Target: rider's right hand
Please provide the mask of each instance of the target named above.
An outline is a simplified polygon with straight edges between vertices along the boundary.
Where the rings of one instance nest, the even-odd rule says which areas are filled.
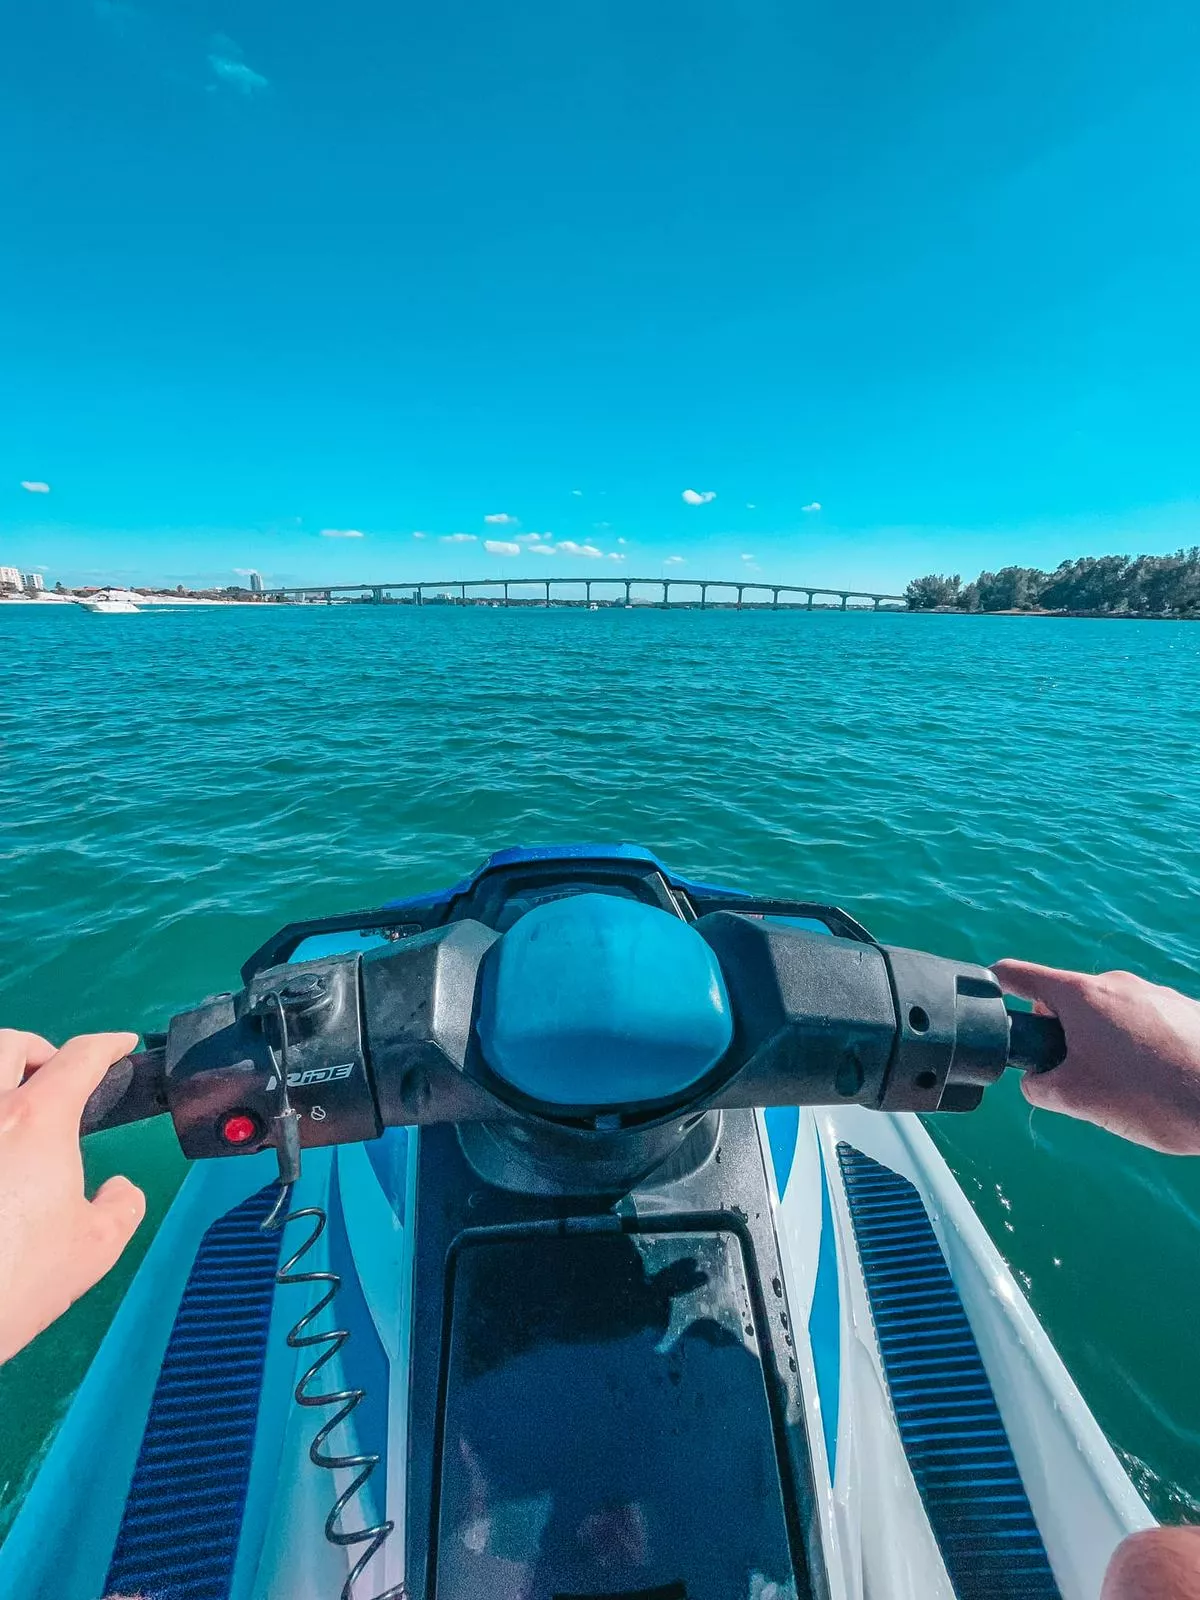
[[[1122,971],[1092,976],[1006,959],[992,969],[1006,992],[1034,1001],[1038,1010],[1057,1015],[1064,1031],[1068,1051],[1062,1063],[1046,1074],[1026,1073],[1021,1086],[1030,1104],[1090,1121],[1136,1143],[1172,1154],[1200,1154],[1200,1002]]]

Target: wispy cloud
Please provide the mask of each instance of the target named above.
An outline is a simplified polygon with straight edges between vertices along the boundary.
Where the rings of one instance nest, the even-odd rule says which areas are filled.
[[[92,0],[92,10],[96,20],[120,38],[144,68],[173,84],[202,85],[209,94],[218,94],[223,89],[248,98],[260,95],[271,87],[268,78],[248,65],[240,44],[222,32],[209,35],[199,19],[203,8],[158,5],[137,0]]]
[[[27,492],[38,494],[46,494],[50,492],[50,485],[46,482],[34,480],[22,480],[20,486]]]
[[[744,562],[753,562],[755,558],[752,553],[741,553],[741,560]]]
[[[495,513],[493,514],[485,514],[484,519],[486,523],[495,525],[514,526],[519,525],[519,518],[506,513]]]
[[[673,555],[665,558],[664,565],[685,564],[685,558],[677,555]]]
[[[545,555],[550,556],[558,553],[558,547],[551,543],[544,542],[533,544],[526,545],[527,552],[534,555]]]
[[[424,540],[428,538],[428,534],[423,531],[414,531],[412,534],[412,538],[418,540]]]
[[[625,546],[628,542],[626,538],[622,536],[619,536],[616,541],[617,544],[621,546]]]
[[[236,575],[246,577],[253,575],[258,570],[256,569],[234,568],[233,570]]]
[[[756,509],[756,503],[746,502],[746,509]]]
[[[622,562],[626,560],[626,556],[622,553],[614,552],[610,552],[608,558],[610,561]]]
[[[515,542],[492,540],[485,540],[484,545],[485,550],[493,555],[516,556],[521,555],[521,546]]]
[[[604,553],[593,544],[582,544],[569,540],[560,541],[557,548],[563,554],[591,559],[601,559]]]
[[[819,513],[822,507],[820,502],[815,501],[805,505],[801,508],[804,513]]]
[[[695,506],[708,503],[716,499],[716,491],[699,491],[689,488],[682,491],[682,498],[687,504]]]
[[[337,539],[360,539],[364,537],[363,531],[352,529],[323,529],[319,531],[321,537]]]
[[[269,80],[248,66],[242,58],[242,52],[236,42],[226,36],[218,34],[213,38],[208,56],[208,64],[216,79],[246,96],[253,96],[269,88]]]
[[[457,543],[476,542],[477,536],[473,534],[462,532],[458,532],[441,537],[441,542]]]
[[[571,491],[572,495],[576,497],[582,497],[584,492],[580,489],[576,488]]]
[[[514,536],[520,543],[535,543],[551,537],[550,533],[544,533],[532,531]]]

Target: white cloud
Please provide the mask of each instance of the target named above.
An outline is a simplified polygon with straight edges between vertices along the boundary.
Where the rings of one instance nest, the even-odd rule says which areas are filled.
[[[528,552],[534,555],[554,555],[558,553],[556,546],[550,543],[542,543],[532,544],[527,546]]]
[[[235,61],[218,55],[210,55],[209,63],[215,75],[220,79],[232,85],[248,96],[259,92],[269,87],[269,80],[242,62]]]
[[[626,556],[622,553],[610,552],[608,558],[613,561],[622,562],[626,560]]]
[[[525,543],[536,543],[551,536],[534,531],[515,535],[518,542]]]
[[[689,488],[682,491],[682,498],[687,504],[695,506],[708,503],[716,499],[716,491],[699,491]]]
[[[345,539],[360,539],[365,536],[360,530],[348,529],[321,529],[319,535],[326,538]]]
[[[673,555],[665,558],[664,565],[685,564],[685,559],[677,555]]]
[[[822,508],[820,502],[816,501],[805,505],[801,508],[804,513],[816,513],[820,512]]]
[[[584,492],[580,489],[573,489],[571,492],[573,496],[578,497],[582,497]]]
[[[625,537],[621,536],[617,538],[616,543],[622,546],[626,545],[628,541]]]
[[[516,556],[521,555],[521,546],[514,542],[491,540],[485,540],[484,545],[485,550],[493,555]]]
[[[602,558],[603,552],[594,545],[590,544],[580,544],[574,541],[566,540],[559,542],[558,550],[564,554],[592,559]]]
[[[258,569],[252,569],[237,568],[232,569],[236,575],[247,577],[252,575]]]
[[[611,523],[607,521],[600,521],[593,524],[594,528],[598,530],[607,530],[611,528]]]
[[[459,543],[471,542],[475,542],[477,537],[476,535],[463,532],[458,532],[446,536],[442,536],[441,542]]]
[[[22,480],[20,486],[29,493],[46,494],[50,492],[50,485],[46,482],[34,480],[32,481]]]
[[[755,558],[753,554],[749,553],[741,553],[741,560],[744,562],[752,562]]]
[[[413,538],[419,540],[425,540],[428,536],[426,532],[422,531],[415,531],[411,534]]]
[[[756,509],[755,503],[748,502],[746,505],[746,509]]]
[[[257,94],[269,87],[269,80],[249,67],[241,58],[242,52],[236,42],[224,35],[218,34],[213,37],[208,58],[209,67],[217,79],[247,96]]]
[[[510,525],[514,526],[519,525],[519,518],[506,513],[497,513],[495,514],[485,514],[484,521],[489,524],[498,525]]]

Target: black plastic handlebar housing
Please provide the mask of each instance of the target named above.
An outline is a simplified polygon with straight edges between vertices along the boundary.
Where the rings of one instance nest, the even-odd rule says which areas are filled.
[[[853,1103],[880,1110],[929,1112],[971,1110],[1009,1063],[1045,1071],[1061,1060],[1066,1046],[1056,1019],[1008,1011],[990,971],[915,951],[814,932],[721,909],[693,924],[718,959],[732,1013],[733,1043],[709,1075],[667,1104],[569,1108],[531,1103],[489,1068],[476,1031],[482,965],[499,934],[480,923],[465,919],[385,948],[261,970],[241,992],[217,995],[175,1017],[163,1047],[118,1062],[88,1105],[83,1132],[170,1111],[184,1152],[193,1158],[237,1154],[272,1143],[274,1121],[290,1102],[299,1114],[303,1145],[328,1145],[374,1138],[388,1126],[489,1123],[606,1134],[688,1122],[707,1109]]]

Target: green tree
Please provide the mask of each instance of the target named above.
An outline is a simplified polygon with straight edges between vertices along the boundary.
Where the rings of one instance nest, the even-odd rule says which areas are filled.
[[[973,586],[977,596],[977,608],[986,611],[1000,611],[1032,608],[1038,606],[1047,576],[1037,569],[1010,565],[996,572],[982,572]]]
[[[1005,611],[1037,608],[1102,615],[1140,614],[1200,617],[1200,545],[1163,555],[1081,557],[1064,561],[1050,575],[1035,568],[1015,566],[984,572],[964,587],[959,576],[930,575],[912,580],[905,593],[910,609],[934,609],[954,606],[963,611]]]
[[[1141,609],[1154,614],[1189,614],[1200,609],[1200,546],[1187,550],[1180,549],[1170,556],[1139,556],[1133,566],[1135,573]]]
[[[1131,585],[1128,575],[1132,564],[1127,556],[1116,555],[1097,558],[1085,557],[1073,561],[1064,561],[1050,577],[1042,595],[1042,602],[1048,609],[1105,612],[1115,612],[1138,608],[1129,604]]]
[[[951,576],[932,574],[911,580],[906,589],[905,598],[910,610],[925,610],[956,606],[961,592],[961,578],[958,574]]]

